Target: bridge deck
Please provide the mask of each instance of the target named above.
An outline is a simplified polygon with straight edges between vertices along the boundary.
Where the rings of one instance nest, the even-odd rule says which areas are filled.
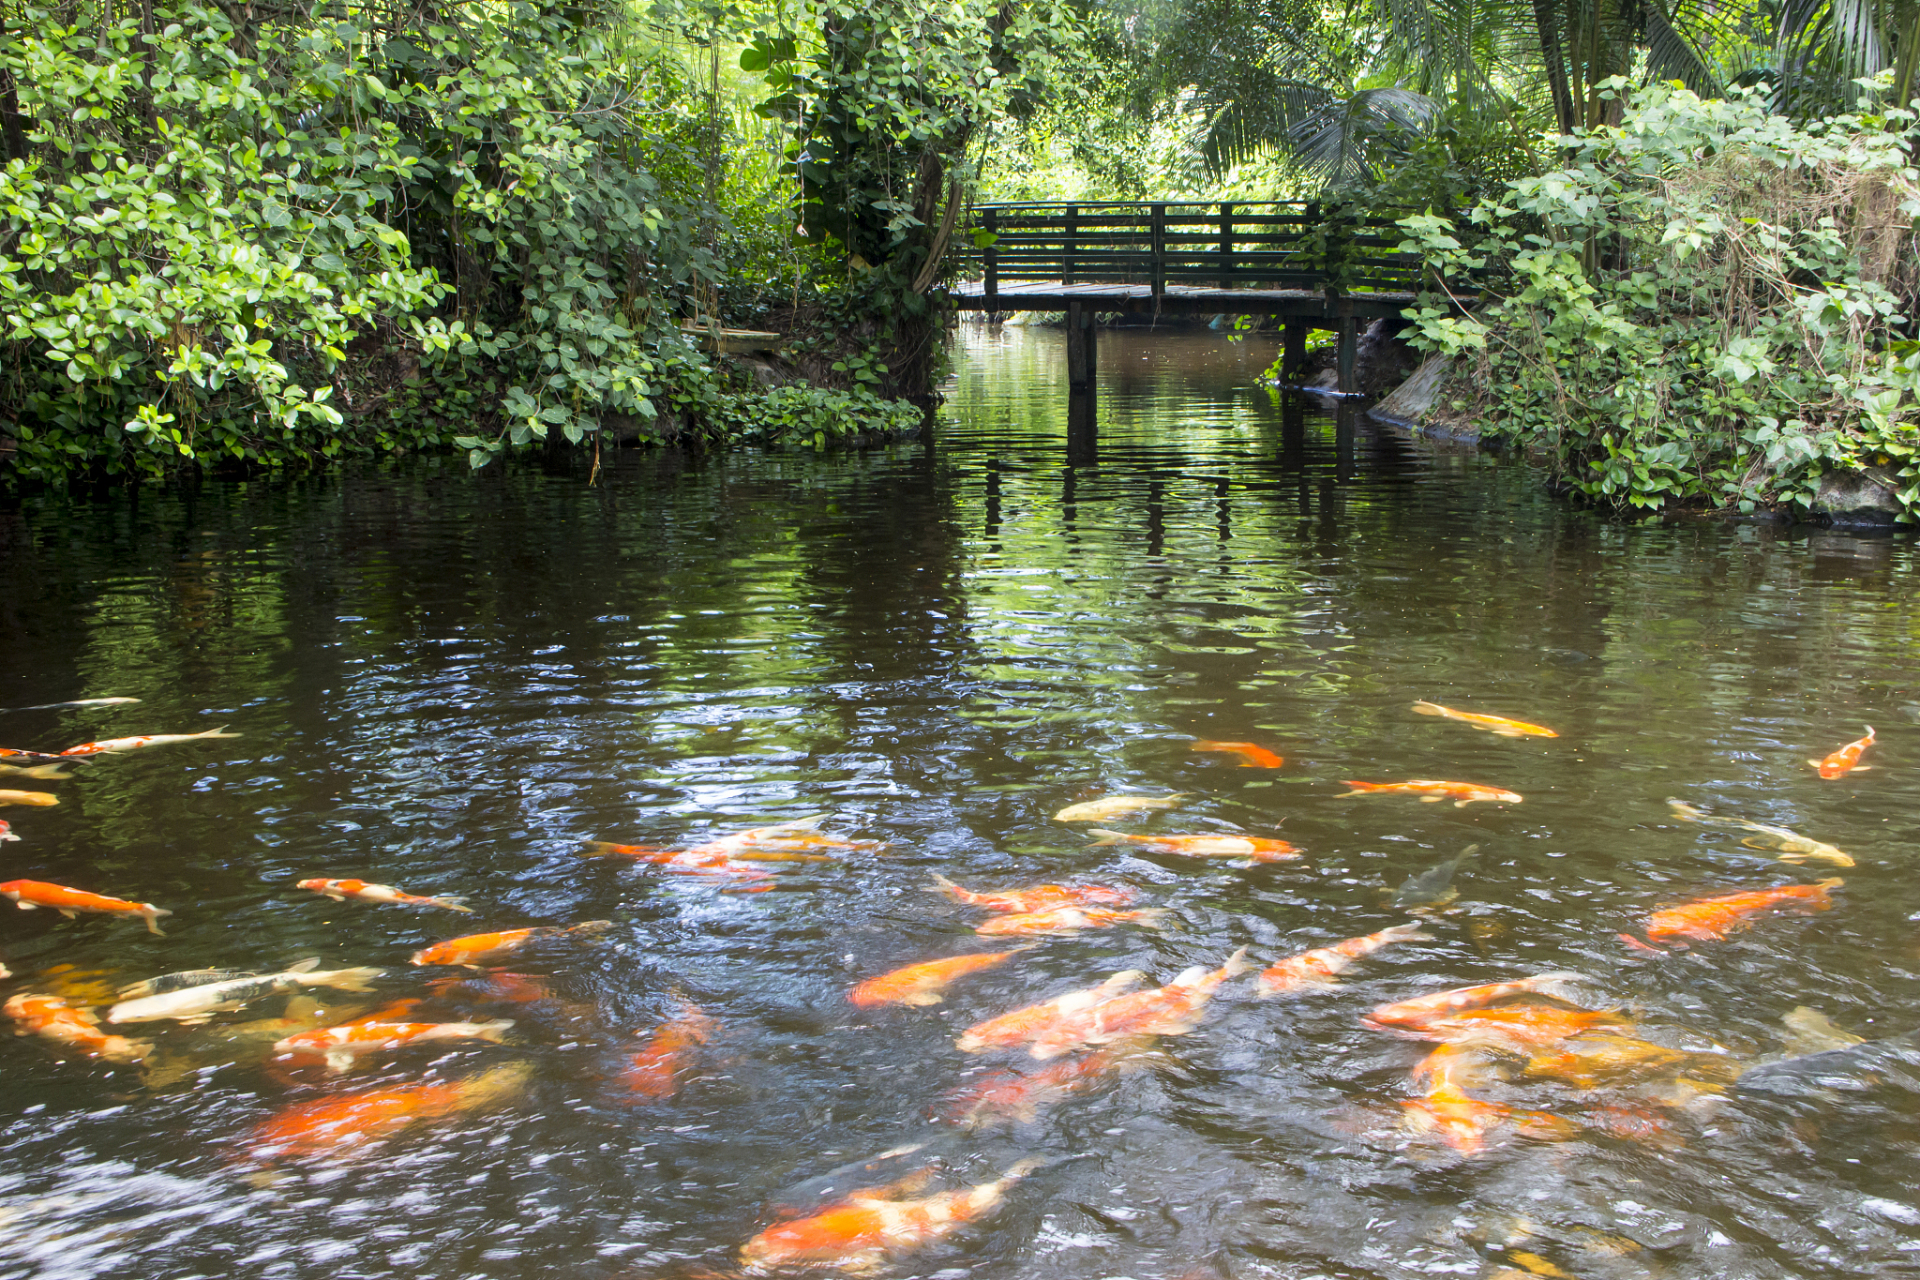
[[[1111,283],[1008,282],[989,292],[984,282],[974,281],[956,286],[951,295],[960,310],[1001,312],[1022,310],[1066,311],[1071,304],[1102,312],[1194,314],[1257,314],[1326,322],[1330,328],[1343,316],[1365,319],[1398,316],[1416,300],[1413,293],[1372,292],[1339,294],[1330,310],[1326,292],[1301,289],[1225,289],[1166,284],[1157,296],[1151,285]]]

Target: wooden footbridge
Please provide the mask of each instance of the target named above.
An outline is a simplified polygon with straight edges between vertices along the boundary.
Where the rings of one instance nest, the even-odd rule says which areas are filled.
[[[965,281],[951,295],[959,309],[992,313],[1032,310],[1066,313],[1068,384],[1075,396],[1091,397],[1097,363],[1096,317],[1099,313],[1280,316],[1284,327],[1283,371],[1293,374],[1304,364],[1306,334],[1314,328],[1337,332],[1339,391],[1354,393],[1358,327],[1362,321],[1399,315],[1414,299],[1421,272],[1418,256],[1398,251],[1405,235],[1390,212],[1362,216],[1310,202],[1001,203],[976,207]]]

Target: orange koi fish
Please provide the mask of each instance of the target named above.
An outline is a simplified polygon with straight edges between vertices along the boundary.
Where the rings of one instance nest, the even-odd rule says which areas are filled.
[[[1531,1058],[1567,1040],[1594,1032],[1596,1028],[1627,1025],[1627,1020],[1612,1012],[1533,1004],[1518,1004],[1495,1008],[1473,1009],[1425,1021],[1400,1033],[1459,1046],[1485,1049]]]
[[[254,1157],[323,1155],[343,1151],[369,1139],[383,1138],[419,1122],[501,1106],[523,1093],[533,1074],[533,1066],[521,1063],[498,1067],[457,1081],[434,1081],[354,1092],[287,1106],[253,1129],[248,1142]]]
[[[1308,987],[1324,988],[1337,985],[1336,975],[1351,966],[1357,960],[1393,943],[1434,939],[1414,923],[1406,923],[1367,935],[1348,939],[1328,947],[1310,950],[1276,963],[1262,972],[1259,981],[1261,996],[1269,997]]]
[[[1132,835],[1094,828],[1090,833],[1098,838],[1087,847],[1101,847],[1126,843],[1154,852],[1186,857],[1244,857],[1263,862],[1285,860],[1300,857],[1300,850],[1284,840],[1223,834]]]
[[[1187,1034],[1198,1026],[1204,1011],[1219,986],[1252,968],[1244,947],[1234,953],[1220,969],[1210,971],[1200,965],[1187,969],[1161,988],[1113,996],[1057,1020],[1034,1037],[1028,1053],[1042,1062],[1086,1045],[1100,1045],[1123,1039]]]
[[[969,954],[909,965],[859,983],[849,992],[849,999],[856,1006],[866,1008],[892,1004],[928,1006],[942,1002],[942,990],[960,977],[994,967],[1032,948],[1035,943],[1005,951]]]
[[[152,1051],[150,1042],[104,1033],[98,1028],[96,1015],[86,1010],[74,1008],[58,996],[22,993],[12,996],[4,1006],[4,1013],[17,1022],[17,1035],[35,1035],[117,1063],[132,1063],[145,1057]]]
[[[1399,783],[1371,783],[1348,780],[1343,783],[1353,789],[1337,798],[1367,794],[1417,794],[1423,803],[1437,803],[1450,798],[1460,807],[1477,802],[1522,803],[1525,797],[1511,791],[1468,783],[1433,780],[1416,780]]]
[[[677,1092],[685,1075],[696,1065],[700,1049],[718,1033],[721,1024],[694,1004],[683,1000],[676,1016],[657,1026],[643,1047],[631,1056],[621,1075],[622,1083],[633,1096],[651,1099],[668,1099]]]
[[[1578,1134],[1577,1124],[1544,1112],[1526,1111],[1473,1098],[1454,1085],[1437,1084],[1424,1097],[1402,1101],[1408,1128],[1418,1133],[1434,1133],[1462,1155],[1472,1156],[1484,1150],[1493,1131],[1509,1123],[1525,1136],[1547,1141],[1567,1140]]]
[[[1817,761],[1809,761],[1817,770],[1822,779],[1833,780],[1857,769],[1863,771],[1871,766],[1862,766],[1858,763],[1865,750],[1875,742],[1875,730],[1869,725],[1865,736],[1849,743]]]
[[[596,935],[612,928],[612,921],[591,921],[569,927],[534,927],[461,937],[429,946],[414,953],[410,962],[416,965],[461,965],[478,968],[514,953],[536,939]]]
[[[1569,972],[1551,972],[1513,981],[1466,987],[1378,1006],[1362,1020],[1369,1024],[1385,1028],[1413,1026],[1434,1018],[1472,1009],[1487,1007],[1509,997],[1524,994],[1556,994],[1553,989],[1567,983],[1585,980],[1583,975]]]
[[[72,919],[80,912],[142,916],[152,934],[164,936],[157,924],[158,917],[173,914],[170,910],[48,883],[29,880],[14,880],[0,884],[0,895],[12,899],[21,910],[31,910],[42,907],[55,910]]]
[[[1001,1178],[973,1187],[911,1200],[892,1200],[859,1193],[812,1216],[776,1224],[752,1238],[740,1250],[741,1261],[748,1270],[758,1272],[793,1266],[828,1268],[856,1275],[878,1270],[890,1257],[921,1248],[995,1212],[1002,1205],[1007,1189],[1047,1162],[1027,1159],[1012,1166]]]
[[[1532,723],[1501,717],[1460,711],[1423,700],[1414,703],[1412,708],[1416,713],[1455,720],[1502,737],[1516,738],[1529,736],[1552,738],[1559,736],[1555,731]]]
[[[1557,1051],[1532,1056],[1523,1070],[1528,1077],[1559,1079],[1584,1090],[1640,1078],[1683,1066],[1704,1055],[1694,1055],[1623,1035],[1606,1035],[1598,1037],[1570,1039],[1557,1046]]]
[[[1238,755],[1241,759],[1241,767],[1279,768],[1284,765],[1284,758],[1263,747],[1247,742],[1228,742],[1204,740],[1196,740],[1190,746],[1190,751],[1198,753],[1214,753]]]
[[[147,747],[173,744],[205,739],[235,738],[242,735],[226,731],[222,728],[191,734],[169,734],[136,736],[91,742],[68,748],[58,753],[59,757],[73,757],[107,753],[125,752]]]
[[[1063,907],[1039,912],[1000,915],[976,927],[976,933],[984,936],[1023,935],[1077,931],[1092,928],[1108,928],[1120,923],[1136,923],[1144,927],[1156,928],[1169,911],[1159,908],[1121,910],[1094,908]]]
[[[957,901],[996,912],[1031,913],[1066,907],[1101,905],[1126,905],[1134,899],[1133,890],[1092,885],[1067,885],[1047,884],[1012,890],[980,892],[968,890],[937,873],[932,876],[935,887]]]
[[[1829,891],[1846,883],[1839,877],[1831,877],[1810,885],[1794,885],[1707,898],[1652,913],[1646,924],[1648,943],[1664,943],[1684,950],[1688,945],[1687,939],[1702,941],[1723,941],[1732,933],[1752,927],[1756,915],[1775,909],[1789,909],[1805,912],[1826,911],[1833,906]],[[1659,951],[1660,947],[1641,942],[1623,933],[1620,937],[1639,949]]]
[[[966,1030],[956,1041],[956,1048],[974,1054],[992,1048],[1012,1048],[1032,1041],[1061,1020],[1122,992],[1144,980],[1143,972],[1132,970],[1117,973],[1096,986],[1082,989],[978,1023]]]
[[[55,795],[46,792],[18,790],[0,790],[0,806],[11,805],[39,807],[52,807],[58,805],[59,801]]]
[[[463,905],[464,899],[456,897],[426,897],[405,893],[391,886],[375,884],[356,879],[316,879],[299,880],[298,887],[310,890],[337,901],[343,901],[349,898],[379,903],[437,907],[470,914],[471,908]]]
[[[329,1027],[314,1029],[283,1038],[272,1046],[276,1054],[322,1059],[329,1070],[337,1073],[349,1070],[357,1057],[390,1051],[406,1045],[446,1040],[482,1040],[498,1044],[514,1023],[506,1018],[487,1022],[432,1023],[392,1021],[371,1017]],[[380,1013],[391,1017],[396,1011],[388,1008]]]
[[[1000,1070],[948,1094],[940,1110],[941,1117],[963,1129],[977,1129],[999,1121],[1032,1122],[1043,1108],[1077,1094],[1089,1093],[1112,1082],[1123,1070],[1145,1065],[1144,1043],[1119,1042],[1076,1057],[1062,1058],[1032,1072]]]

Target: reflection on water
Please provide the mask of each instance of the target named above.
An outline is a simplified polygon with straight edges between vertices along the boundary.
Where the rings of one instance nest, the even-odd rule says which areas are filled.
[[[60,796],[58,808],[10,808],[6,876],[69,883],[171,908],[165,938],[111,917],[7,913],[0,952],[22,990],[103,1005],[125,984],[185,969],[384,968],[370,992],[301,987],[192,1026],[156,1021],[147,1069],[90,1065],[36,1038],[6,1039],[0,1276],[687,1276],[735,1270],[744,1240],[860,1186],[975,1187],[1043,1158],[983,1222],[880,1272],[1025,1277],[1548,1275],[1646,1277],[1899,1275],[1920,1271],[1919,1082],[1901,1036],[1920,1023],[1919,891],[1908,872],[1920,684],[1913,549],[1906,540],[1697,522],[1617,524],[1548,500],[1523,469],[1280,404],[1252,384],[1272,345],[1204,335],[1103,333],[1098,460],[1069,468],[1058,333],[966,327],[938,440],[852,456],[621,456],[592,490],[577,478],[427,459],[293,483],[228,484],[91,501],[38,494],[0,516],[0,706],[132,694],[141,705],[0,715],[0,745],[48,749],[104,737],[229,727],[243,736],[76,761],[71,780],[0,780]],[[959,1051],[954,1039],[981,1020],[1138,968],[1152,987],[1246,947],[1258,966],[1408,922],[1421,923],[1320,982],[1263,1001],[1251,977],[1223,983],[1189,1035],[1106,1046],[1102,1061]],[[1485,1049],[1459,1088],[1484,1113],[1485,1149],[1465,1155],[1445,1127],[1427,1041],[1361,1024],[1375,1005],[1553,970],[1583,975],[1565,993],[1631,1033],[1545,1067]],[[1841,874],[1834,904],[1656,958],[1620,942],[1659,906]],[[1062,934],[978,938],[986,910],[932,889],[936,872],[973,891],[1046,883],[1105,887],[1164,917]],[[582,857],[590,841],[678,851],[815,813],[832,840],[885,842],[699,875],[640,857]],[[276,1042],[367,1014],[513,1028],[323,1062],[275,1060]],[[1037,943],[939,986],[940,1003],[849,1002],[850,988],[904,964]],[[539,935],[500,970],[408,965],[414,951],[461,934],[608,920],[606,931]],[[1207,858],[1087,834],[1089,830],[1283,839],[1299,858]],[[1794,865],[1740,827],[1685,819],[1667,799],[1838,846],[1856,866]],[[475,914],[318,897],[296,881],[354,876],[427,896],[464,895]],[[332,1106],[371,1140],[332,1160],[261,1150]],[[1518,792],[1521,804],[1342,794],[1346,781],[1460,780]],[[1177,808],[1087,824],[1053,820],[1066,805],[1120,793],[1187,796]],[[1412,710],[1415,700],[1549,725],[1559,737],[1504,737]],[[1809,764],[1871,725],[1870,770],[1823,782]],[[1823,1049],[1818,1071],[1768,1068],[1765,1090],[1728,1085],[1745,1064]],[[1285,760],[1190,749],[1195,739],[1254,745]]]

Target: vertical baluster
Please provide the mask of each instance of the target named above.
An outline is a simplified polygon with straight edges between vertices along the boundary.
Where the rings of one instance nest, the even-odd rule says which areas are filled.
[[[1077,250],[1077,205],[1067,205],[1065,212],[1063,260],[1061,279],[1062,285],[1071,285],[1075,283]]]
[[[988,243],[983,251],[984,273],[984,289],[986,308],[989,312],[997,310],[998,284],[998,257],[997,244],[998,210],[990,206],[984,210],[983,224],[988,236]]]
[[[1166,284],[1166,205],[1162,203],[1153,203],[1150,210],[1150,285],[1156,313],[1165,294]]]
[[[1235,286],[1234,271],[1233,203],[1221,203],[1220,209],[1219,248],[1221,272],[1219,281],[1221,290],[1230,290]]]

